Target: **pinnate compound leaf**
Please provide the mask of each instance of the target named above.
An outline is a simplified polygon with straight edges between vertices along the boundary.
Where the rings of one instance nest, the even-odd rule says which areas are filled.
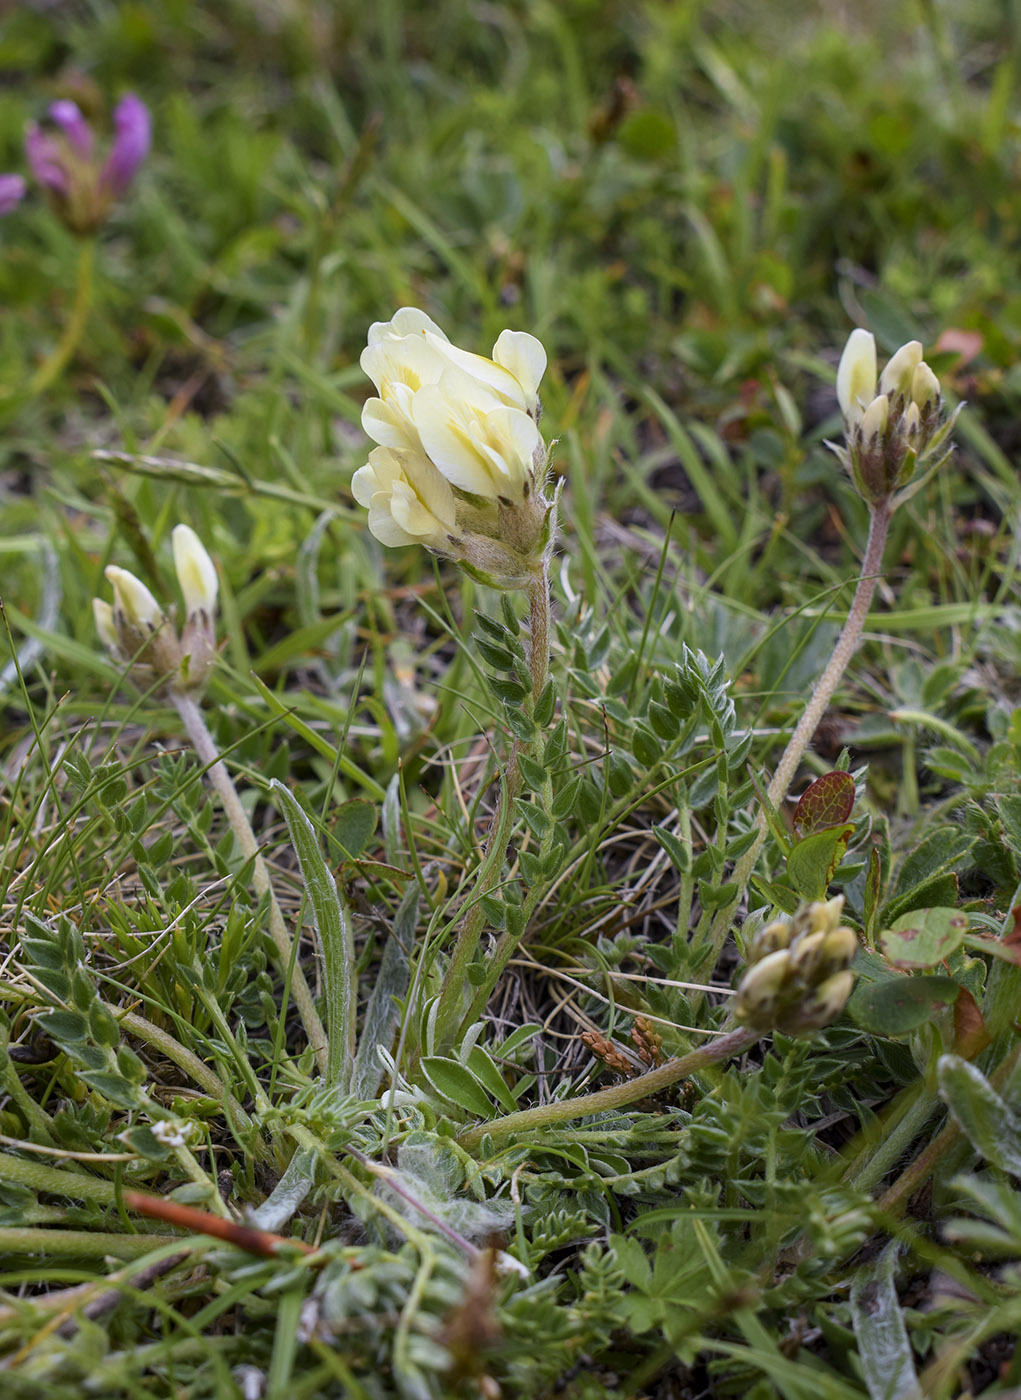
[[[880,946],[884,954],[895,967],[907,970],[934,967],[952,954],[960,945],[968,929],[968,916],[956,908],[939,906],[933,908],[916,910],[901,916],[880,935]]]
[[[842,825],[849,820],[855,801],[855,783],[850,773],[842,770],[834,770],[813,781],[798,800],[793,817],[793,826],[799,836],[806,837],[829,827]]]
[[[871,1400],[923,1400],[905,1324],[897,1296],[894,1275],[899,1243],[893,1240],[873,1263],[857,1271],[851,1290],[851,1312],[864,1378]]]
[[[939,1092],[955,1121],[972,1145],[989,1163],[1015,1176],[1021,1176],[1021,1118],[999,1096],[982,1073],[972,1064],[956,1055],[944,1055],[939,1059],[938,1070]]]

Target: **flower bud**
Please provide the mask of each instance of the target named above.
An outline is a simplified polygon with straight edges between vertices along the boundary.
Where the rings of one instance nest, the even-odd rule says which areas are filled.
[[[773,921],[758,931],[753,938],[748,954],[749,964],[757,963],[771,953],[786,948],[789,944],[791,936],[791,927],[789,921],[782,919]]]
[[[785,948],[767,955],[746,972],[739,985],[734,1005],[734,1015],[737,1020],[755,1029],[768,1029],[774,1026],[779,1009],[781,995],[790,976],[790,954]]]
[[[826,934],[823,949],[823,962],[834,972],[848,967],[857,955],[859,948],[858,935],[848,926],[839,926]]]
[[[110,604],[98,598],[93,598],[93,612],[96,629],[101,641],[108,651],[114,654],[119,653],[119,641],[115,623],[113,609]]]
[[[805,1001],[800,1009],[800,1030],[820,1029],[832,1023],[842,1012],[854,987],[854,974],[847,969],[832,975],[816,988],[809,999]]]
[[[849,337],[839,363],[836,383],[838,400],[846,422],[853,424],[858,422],[875,395],[877,368],[875,341],[871,333],[859,328],[854,330]]]
[[[211,619],[215,616],[218,585],[216,569],[208,553],[194,531],[185,524],[178,524],[172,532],[172,544],[175,569],[185,603],[186,614],[189,619],[197,614]]]
[[[155,597],[144,583],[127,570],[110,564],[104,574],[114,589],[114,613],[141,631],[154,631],[163,625],[166,619]]]
[[[886,432],[889,419],[889,401],[886,395],[881,395],[872,400],[861,419],[858,429],[863,449],[868,450],[874,447]]]
[[[941,393],[938,378],[926,362],[922,361],[916,368],[913,375],[910,392],[913,404],[917,405],[923,419],[938,412],[941,400]]]
[[[828,932],[838,927],[843,911],[845,899],[841,893],[826,901],[815,901],[808,905],[807,911],[809,922],[809,926],[812,932]]]
[[[827,934],[821,931],[805,935],[792,944],[790,949],[791,969],[803,982],[810,983],[813,979],[813,974],[819,963]]]
[[[923,348],[920,341],[910,341],[899,349],[888,362],[880,378],[879,391],[892,401],[901,395],[905,400],[910,397],[912,377],[922,358]]]

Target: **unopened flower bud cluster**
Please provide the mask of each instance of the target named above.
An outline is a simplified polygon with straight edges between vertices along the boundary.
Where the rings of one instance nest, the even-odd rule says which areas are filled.
[[[878,380],[875,338],[862,328],[851,333],[840,360],[837,377],[837,396],[844,418],[846,449],[830,445],[850,472],[862,497],[873,506],[881,504],[910,482],[918,465],[931,458],[947,441],[954,419],[943,420],[941,389],[936,375],[923,359],[923,347],[917,340],[906,343],[892,356]]]
[[[550,539],[552,502],[544,495],[549,455],[538,428],[538,386],[547,365],[541,342],[526,333],[506,330],[497,338],[491,359],[459,349],[423,311],[407,307],[372,327],[360,363],[378,391],[364,406],[362,421],[365,431],[378,445],[352,479],[353,495],[369,512],[369,530],[385,545],[421,544],[457,562],[479,580],[502,589],[524,588],[539,571]]]
[[[852,929],[840,923],[844,900],[839,895],[832,900],[803,905],[791,919],[781,918],[764,927],[753,938],[747,956],[750,965],[738,988],[734,1013],[737,1020],[757,1031],[778,1030],[791,1036],[827,1026],[840,1014],[853,988],[854,974],[849,970],[858,948],[858,938]]]
[[[215,566],[195,532],[188,525],[178,524],[172,533],[174,565],[184,600],[184,624],[179,633],[147,586],[128,570],[111,565],[104,572],[113,589],[113,606],[101,599],[93,599],[94,618],[99,636],[116,661],[130,667],[133,677],[145,687],[162,679],[170,689],[186,692],[203,690],[215,656],[215,623],[218,582]]]

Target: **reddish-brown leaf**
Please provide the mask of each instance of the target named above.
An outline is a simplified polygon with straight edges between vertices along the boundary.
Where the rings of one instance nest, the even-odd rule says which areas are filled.
[[[990,1043],[991,1039],[980,1010],[971,993],[963,985],[954,1004],[954,1048],[956,1053],[966,1059],[972,1059]]]
[[[851,815],[855,797],[855,784],[850,774],[841,770],[833,770],[814,781],[799,798],[793,817],[794,828],[799,836],[806,836],[827,828],[845,823]]]

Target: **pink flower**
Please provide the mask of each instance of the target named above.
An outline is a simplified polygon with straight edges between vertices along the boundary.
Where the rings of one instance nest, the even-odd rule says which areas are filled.
[[[126,191],[151,147],[151,118],[147,107],[135,94],[126,94],[114,110],[114,138],[104,162],[97,156],[94,132],[75,102],[63,99],[50,105],[49,115],[55,129],[45,130],[34,122],[27,125],[25,137],[26,158],[37,182],[47,193],[61,219],[76,233],[91,233],[104,221],[116,199]]]
[[[0,216],[8,214],[16,207],[23,197],[26,189],[26,183],[20,175],[14,174],[0,174]]]

